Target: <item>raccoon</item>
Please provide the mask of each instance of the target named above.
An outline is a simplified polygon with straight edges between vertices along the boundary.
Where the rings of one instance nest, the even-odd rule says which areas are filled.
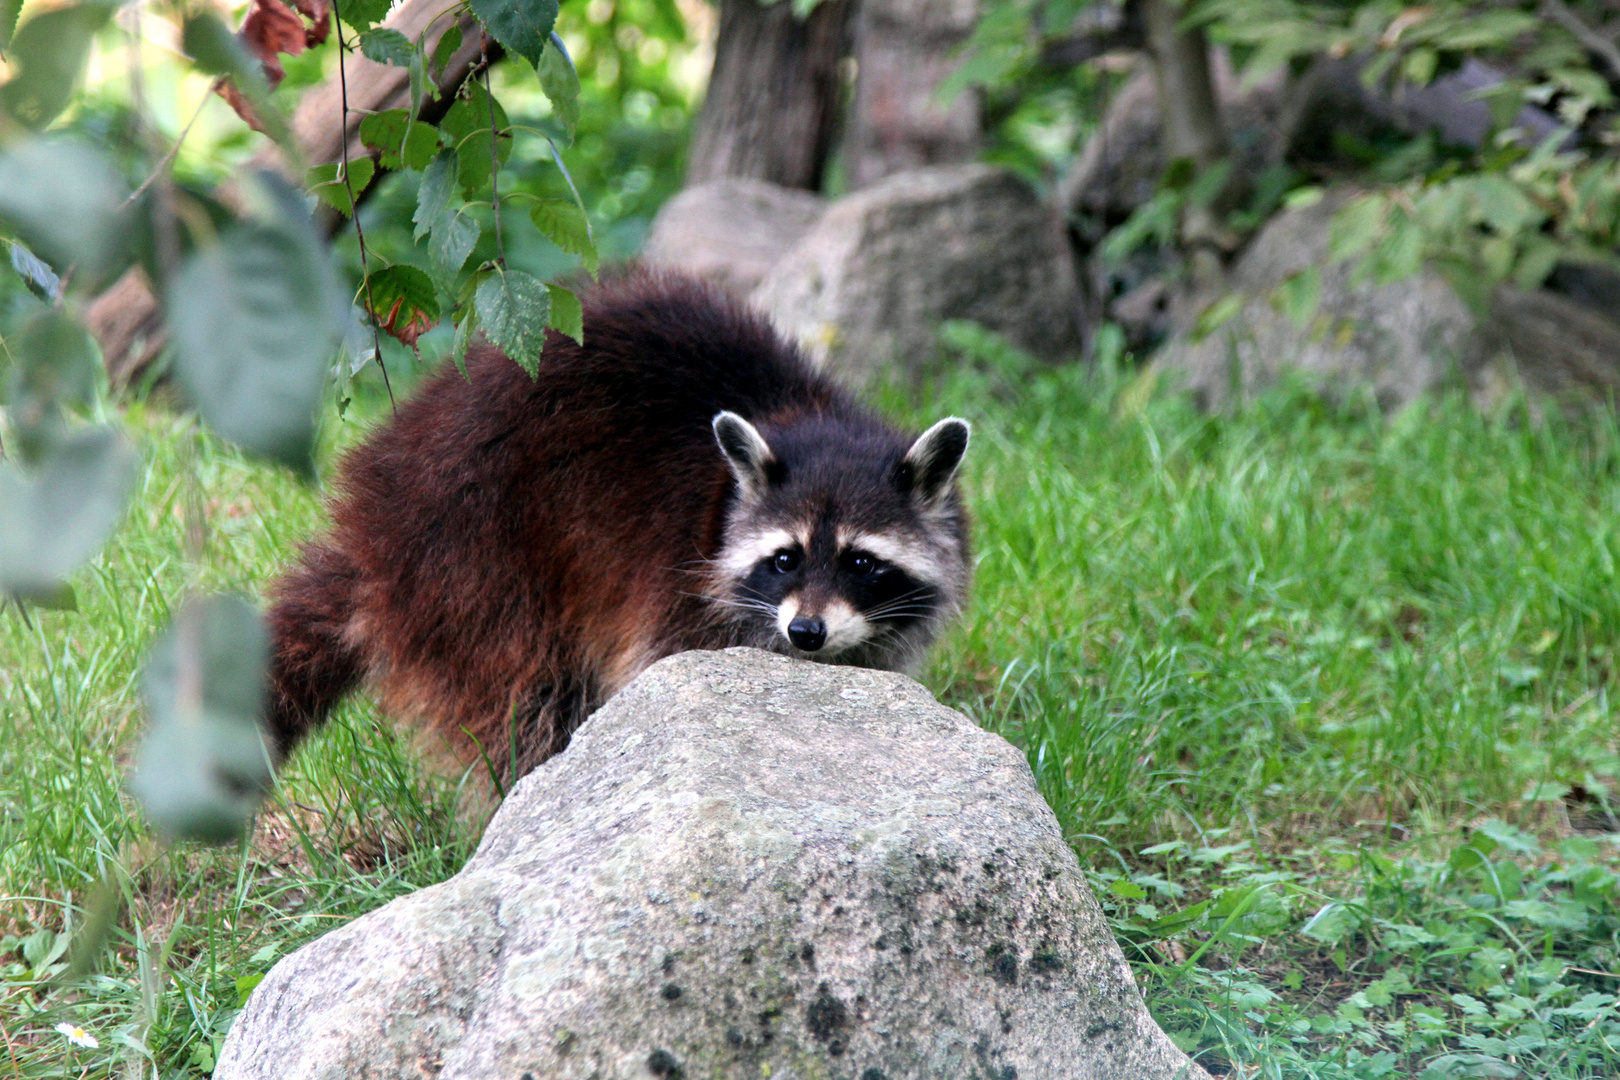
[[[534,379],[488,345],[468,352],[466,376],[448,366],[340,463],[330,506],[332,526],[271,589],[272,672],[267,727],[281,758],[350,691],[367,684],[386,713],[439,735],[467,765],[484,758],[512,780],[561,750],[587,715],[652,663],[678,651],[748,645],[822,662],[894,669],[910,668],[962,605],[969,578],[968,524],[954,478],[969,441],[968,423],[948,417],[914,438],[903,435],[822,376],[744,305],[692,279],[643,272],[585,293],[584,346],[551,333]]]

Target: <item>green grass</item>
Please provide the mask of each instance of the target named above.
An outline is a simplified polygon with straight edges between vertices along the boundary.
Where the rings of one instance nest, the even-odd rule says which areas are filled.
[[[967,480],[980,560],[973,608],[923,676],[942,698],[1019,743],[1092,878],[1162,1023],[1215,1070],[1274,1077],[1611,1076],[1620,1072],[1618,860],[1608,809],[1620,767],[1610,707],[1620,644],[1620,433],[1611,417],[1479,416],[1460,400],[1438,400],[1389,418],[1285,388],[1236,414],[1205,416],[1174,395],[1108,373],[1035,366],[983,344],[967,369],[922,391],[885,392],[885,407],[919,422],[954,412],[976,423]],[[356,702],[295,759],[245,849],[163,851],[135,819],[119,782],[138,733],[139,658],[187,587],[258,589],[320,524],[319,495],[271,468],[245,462],[156,410],[130,415],[149,452],[147,479],[127,524],[96,564],[76,577],[79,613],[0,614],[0,1019],[6,1024],[0,1076],[109,1075],[150,1053],[161,1075],[201,1075],[244,990],[280,955],[336,924],[456,871],[476,840],[477,824],[458,814],[455,778],[429,777],[365,702]],[[67,933],[84,922],[105,874],[128,899],[113,940],[86,984],[60,988]],[[182,462],[194,451],[214,527],[203,566],[186,566],[181,538]],[[92,1030],[102,1049],[72,1051],[50,1027],[65,1020]],[[360,426],[331,424],[331,442],[357,438]]]

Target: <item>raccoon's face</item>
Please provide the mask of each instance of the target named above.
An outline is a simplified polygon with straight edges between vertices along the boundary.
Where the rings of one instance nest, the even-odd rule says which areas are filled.
[[[960,606],[968,577],[965,519],[953,481],[970,436],[967,422],[952,417],[941,421],[909,445],[888,431],[818,416],[764,435],[745,419],[728,412],[714,418],[715,435],[736,479],[738,496],[718,560],[722,601],[752,630],[753,644],[826,662],[888,668],[907,668]]]

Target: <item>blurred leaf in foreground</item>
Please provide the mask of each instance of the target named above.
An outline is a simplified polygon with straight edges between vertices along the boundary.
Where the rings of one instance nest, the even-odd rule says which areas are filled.
[[[0,153],[0,216],[32,250],[64,276],[72,269],[70,285],[89,291],[116,275],[127,261],[133,216],[124,206],[128,186],[103,154],[82,142],[70,139],[37,137],[14,143]]]
[[[239,596],[217,595],[188,602],[151,652],[141,683],[151,729],[139,753],[129,787],[155,825],[169,837],[219,843],[235,839],[243,832],[273,779],[272,761],[258,722],[265,700],[269,638],[258,612]]]
[[[96,553],[122,517],[137,474],[137,457],[124,439],[111,428],[98,427],[82,431],[60,441],[36,470],[24,471],[11,464],[0,465],[0,591],[25,599],[49,601],[60,596],[62,579]]]
[[[93,36],[105,25],[119,4],[105,0],[90,1],[37,14],[21,26],[10,43],[8,54],[14,73],[0,89],[0,107],[27,128],[41,129],[51,123],[67,106],[85,63]]]
[[[216,243],[195,253],[182,269],[169,293],[168,312],[176,347],[176,372],[184,389],[206,422],[224,437],[250,451],[281,461],[303,474],[311,474],[316,411],[339,336],[339,313],[343,302],[329,258],[297,196],[279,179],[260,177],[268,208],[259,218],[228,227]]]
[[[10,363],[4,381],[3,401],[8,409],[17,456],[29,464],[42,460],[53,446],[63,427],[62,407],[86,404],[93,398],[101,364],[100,353],[86,328],[59,308],[46,308],[31,316],[7,342]]]

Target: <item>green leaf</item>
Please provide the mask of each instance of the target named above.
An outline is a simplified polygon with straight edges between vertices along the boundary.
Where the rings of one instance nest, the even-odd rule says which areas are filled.
[[[240,837],[274,778],[269,751],[259,725],[265,699],[269,638],[259,614],[245,601],[235,596],[214,596],[188,602],[151,652],[141,683],[151,728],[139,752],[129,787],[155,825],[171,837],[221,843]]]
[[[22,8],[22,0],[0,0],[0,53],[8,48],[13,37]]]
[[[249,976],[240,976],[235,981],[235,987],[237,995],[239,1008],[244,1007],[253,989],[264,980],[264,972]]]
[[[1418,87],[1426,87],[1432,80],[1438,67],[1439,57],[1435,50],[1428,48],[1417,48],[1407,55],[1403,64],[1403,71],[1407,79]]]
[[[347,216],[353,216],[353,203],[350,192],[357,196],[364,192],[374,176],[375,164],[371,158],[362,157],[349,161],[348,184],[341,178],[342,162],[335,162],[312,167],[306,175],[306,181],[310,186],[313,193],[325,203]]]
[[[438,97],[437,87],[427,78],[425,61],[420,52],[413,52],[407,65],[410,96],[410,115],[414,117],[421,115],[424,96],[431,95],[434,99]]]
[[[550,301],[549,325],[582,346],[584,334],[582,305],[576,294],[565,288],[553,285],[547,285]]]
[[[84,66],[93,36],[105,25],[118,5],[110,0],[88,0],[72,6],[47,11],[34,16],[21,26],[11,41],[8,55],[14,70],[11,77],[0,89],[0,106],[26,128],[43,129],[66,108]]]
[[[1298,327],[1303,328],[1314,319],[1319,305],[1321,289],[1320,268],[1313,266],[1289,274],[1272,293],[1273,304]]]
[[[1148,894],[1143,887],[1131,881],[1122,878],[1114,880],[1109,883],[1108,890],[1113,895],[1126,899],[1144,899]]]
[[[433,280],[421,270],[412,266],[401,264],[373,272],[360,298],[366,299],[368,290],[374,317],[379,327],[413,349],[420,335],[435,326],[440,321],[440,308]]]
[[[0,152],[0,219],[10,224],[29,247],[62,274],[74,267],[69,285],[77,291],[90,292],[119,273],[130,259],[131,212],[124,207],[128,187],[104,155],[76,140],[57,138],[34,138],[15,143]]]
[[[1235,293],[1228,293],[1210,304],[1198,316],[1191,337],[1194,342],[1202,341],[1241,312],[1244,304],[1244,297]]]
[[[430,66],[437,69],[442,73],[455,52],[460,48],[462,41],[462,34],[459,24],[453,23],[441,36],[433,51]]]
[[[431,162],[439,144],[438,131],[432,126],[420,121],[410,121],[408,110],[395,109],[366,116],[361,122],[359,132],[362,144],[379,152],[379,163],[388,169],[408,168],[423,169]]]
[[[1382,286],[1411,277],[1421,268],[1424,254],[1423,233],[1421,227],[1403,212],[1392,215],[1390,235],[1379,244],[1370,257],[1376,282]]]
[[[37,296],[45,300],[54,300],[61,285],[59,276],[42,260],[20,242],[12,240],[9,244],[11,266]]]
[[[470,303],[460,310],[460,321],[456,322],[452,341],[451,358],[464,378],[468,377],[468,371],[465,360],[466,354],[474,336],[480,328],[476,308]]]
[[[536,373],[550,314],[550,295],[545,285],[530,275],[516,270],[503,270],[487,278],[478,288],[475,297],[475,307],[486,336],[533,377]]]
[[[1330,224],[1329,235],[1329,256],[1335,261],[1351,258],[1368,250],[1382,236],[1386,207],[1386,202],[1375,194],[1355,199],[1336,212]]]
[[[60,596],[61,580],[96,553],[119,522],[137,477],[138,458],[123,438],[111,428],[96,427],[80,431],[60,441],[38,469],[28,475],[11,463],[0,465],[0,591],[29,599],[50,599]]]
[[[509,119],[498,101],[494,101],[481,85],[475,82],[464,83],[463,97],[454,104],[439,125],[459,155],[459,181],[466,195],[473,198],[489,185],[492,173],[491,150],[491,111],[493,106],[494,127],[503,133],[496,144],[501,164],[509,160],[512,144]]]
[[[552,33],[536,70],[542,89],[552,104],[552,115],[567,133],[570,143],[576,134],[580,115],[579,97],[580,81],[574,65],[559,37]]]
[[[233,80],[238,88],[255,100],[267,96],[270,90],[262,65],[251,53],[243,41],[234,34],[216,14],[208,10],[200,10],[185,17],[182,29],[181,46],[199,70],[207,74],[227,77]]]
[[[1498,846],[1495,840],[1479,832],[1475,832],[1466,842],[1456,848],[1448,859],[1448,864],[1453,870],[1464,871],[1470,870],[1486,865],[1489,861],[1488,856],[1496,851]]]
[[[1539,227],[1545,216],[1515,183],[1505,177],[1488,173],[1477,177],[1473,186],[1478,211],[1484,221],[1500,234],[1511,235],[1528,228]]]
[[[549,199],[537,201],[529,212],[531,220],[539,231],[564,251],[581,257],[586,268],[593,273],[598,269],[599,259],[587,217],[577,204],[569,200]]]
[[[440,153],[425,169],[418,193],[417,205],[413,215],[413,238],[419,240],[433,229],[434,225],[447,211],[458,173],[457,151],[447,150]]]
[[[1344,904],[1336,901],[1325,904],[1299,931],[1304,935],[1327,944],[1335,944],[1343,940],[1355,924],[1354,912]]]
[[[359,39],[362,54],[377,63],[399,66],[408,66],[417,53],[410,40],[400,31],[389,28],[374,28],[362,32]]]
[[[476,245],[481,232],[478,223],[460,210],[451,209],[444,212],[432,225],[429,246],[429,254],[435,268],[443,278],[452,279],[459,272]]]
[[[392,0],[336,0],[336,10],[339,18],[345,23],[362,32],[385,19],[392,5]]]
[[[1520,254],[1513,271],[1513,281],[1518,288],[1528,291],[1538,289],[1565,255],[1563,248],[1555,242],[1537,236],[1530,239],[1525,248]]]
[[[311,472],[316,410],[339,333],[337,314],[343,305],[327,255],[293,192],[276,189],[282,203],[292,202],[282,214],[265,222],[244,222],[223,232],[218,243],[194,254],[179,273],[168,302],[169,320],[175,347],[175,369],[182,386],[205,420],[221,435],[251,451],[278,460],[305,474]]]
[[[76,320],[59,308],[47,308],[30,317],[6,343],[12,359],[4,399],[12,406],[12,421],[15,426],[31,411],[30,403],[77,405],[88,403],[93,397],[101,364],[100,352],[88,331]]]
[[[470,9],[487,31],[509,51],[525,58],[537,68],[548,37],[552,33],[559,9],[558,0],[471,0]]]

